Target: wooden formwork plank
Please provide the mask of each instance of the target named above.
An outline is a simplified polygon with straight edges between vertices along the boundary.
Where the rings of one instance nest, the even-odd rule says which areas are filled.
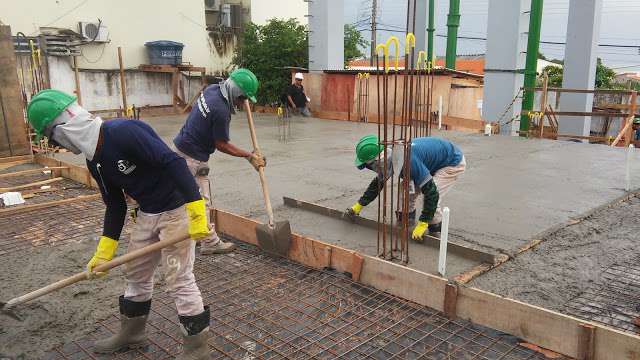
[[[36,155],[34,158],[35,163],[45,166],[52,167],[64,167],[68,168],[59,170],[60,176],[70,179],[85,185],[92,188],[96,189],[98,188],[97,184],[86,167],[75,165],[41,155]]]
[[[3,192],[7,192],[19,190],[26,189],[33,187],[40,186],[44,185],[63,180],[63,177],[59,177],[55,178],[26,184],[0,188],[0,193]]]
[[[93,194],[91,195],[83,195],[73,198],[58,200],[36,204],[28,205],[17,206],[0,209],[0,215],[15,214],[29,211],[38,210],[45,208],[66,204],[81,201],[98,199],[102,196],[99,194]]]
[[[33,161],[33,156],[31,155],[19,155],[21,156],[1,157],[0,158],[0,164],[11,163],[18,162],[22,162],[24,161],[29,162]]]
[[[440,311],[444,311],[444,293],[447,280],[436,276],[425,273],[378,258],[363,255],[364,261],[360,279],[362,283],[397,296]]]
[[[60,166],[62,167],[58,167],[42,168],[25,170],[8,173],[2,174],[0,174],[0,178],[12,177],[33,174],[41,173],[45,171],[52,171],[57,170],[68,169],[68,167]]]

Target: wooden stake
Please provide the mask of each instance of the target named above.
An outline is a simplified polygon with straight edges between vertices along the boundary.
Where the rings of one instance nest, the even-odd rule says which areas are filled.
[[[596,328],[590,324],[579,324],[580,329],[578,341],[578,360],[594,360],[595,340],[595,332]]]
[[[456,318],[457,299],[458,291],[458,286],[453,283],[447,283],[445,288],[444,299],[444,312],[447,317],[452,320]]]
[[[626,121],[631,124],[632,124],[634,119],[637,105],[637,92],[633,91],[631,95],[630,102],[629,112],[629,116]],[[625,145],[627,148],[630,144],[632,139],[633,133],[632,127],[628,127],[627,131],[625,133]]]
[[[82,106],[82,99],[81,95],[80,84],[79,73],[77,63],[77,56],[73,56],[73,61],[75,80],[75,85],[76,89],[75,91],[77,98],[77,100],[78,104]]]
[[[122,53],[121,47],[118,47],[118,55],[120,74],[121,91],[122,95],[123,111],[126,115],[128,106],[127,102],[126,93],[126,84],[123,64]]]
[[[539,118],[539,137],[541,138],[543,137],[544,127],[544,116],[546,109],[547,98],[548,92],[548,76],[547,72],[544,73],[543,82],[543,86],[541,102],[541,110],[542,114]]]
[[[55,178],[32,183],[21,185],[3,188],[0,188],[0,193],[13,191],[23,189],[44,185],[55,182],[60,181],[64,179],[63,177],[59,177]]]

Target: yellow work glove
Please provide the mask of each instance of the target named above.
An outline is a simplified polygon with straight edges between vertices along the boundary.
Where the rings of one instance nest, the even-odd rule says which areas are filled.
[[[415,227],[412,233],[412,239],[417,241],[421,241],[423,240],[423,236],[426,231],[428,228],[428,222],[418,221],[418,223]]]
[[[207,237],[210,233],[207,225],[206,208],[204,199],[200,199],[186,204],[186,210],[188,215],[189,221],[188,228],[188,232],[191,238],[192,239],[197,241]]]
[[[100,277],[105,276],[108,272],[94,272],[93,268],[103,263],[110,261],[113,257],[116,252],[118,245],[118,241],[105,236],[101,236],[95,253],[91,259],[88,263],[86,267],[89,273],[91,278],[96,277]]]
[[[363,207],[359,202],[356,202],[352,207],[347,209],[344,214],[344,216],[348,217],[351,221],[355,221],[356,216],[358,216],[361,211]]]
[[[251,155],[246,157],[246,158],[251,164],[255,169],[257,171],[258,171],[260,167],[265,167],[266,165],[266,157],[264,157],[261,153],[254,151]]]

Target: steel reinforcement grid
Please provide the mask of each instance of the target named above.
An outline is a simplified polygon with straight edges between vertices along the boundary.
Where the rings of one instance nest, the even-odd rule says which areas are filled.
[[[238,243],[239,247],[233,254],[212,256],[197,256],[195,272],[205,303],[211,305],[211,319],[209,344],[213,359],[493,359],[546,359],[542,354],[521,346],[519,339],[463,320],[450,320],[442,313],[355,282],[345,275],[329,270],[315,270],[285,259],[270,257],[254,246]],[[161,284],[157,284],[147,328],[149,338],[147,346],[109,356],[96,355],[92,351],[93,340],[115,333],[120,327],[114,298],[114,314],[98,324],[98,329],[84,338],[72,341],[49,352],[46,359],[158,359],[171,358],[181,351],[181,337],[174,303]]]

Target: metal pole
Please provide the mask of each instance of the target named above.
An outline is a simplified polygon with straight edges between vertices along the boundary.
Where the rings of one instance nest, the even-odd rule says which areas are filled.
[[[126,91],[126,87],[124,69],[123,64],[121,47],[118,47],[118,56],[120,72],[121,91],[122,95],[123,109],[123,115],[126,116],[127,110],[128,104],[127,106]]]
[[[371,31],[370,54],[371,52],[370,59],[370,66],[374,66],[373,62],[376,57],[376,30],[377,24],[376,20],[377,16],[377,0],[372,0],[372,4],[371,27]]]
[[[438,130],[441,130],[442,124],[442,117],[443,105],[443,101],[442,96],[439,96],[438,101]]]
[[[448,31],[447,36],[446,59],[446,68],[455,69],[455,65],[457,48],[457,41],[458,29],[460,22],[460,0],[450,0],[448,20],[447,23]]]
[[[526,136],[530,126],[530,120],[527,113],[533,109],[535,91],[531,89],[535,88],[537,72],[536,72],[540,38],[540,33],[543,8],[543,0],[531,0],[531,6],[527,50],[524,83],[524,93],[522,105],[522,113],[520,123],[520,136]]]
[[[630,144],[627,149],[626,156],[625,178],[625,191],[629,192],[631,189],[631,178],[630,174],[631,168],[631,163],[634,146],[633,144]]]
[[[427,29],[428,34],[427,57],[427,61],[433,61],[433,47],[434,41],[435,23],[434,19],[435,9],[435,0],[429,0],[428,26]]]

